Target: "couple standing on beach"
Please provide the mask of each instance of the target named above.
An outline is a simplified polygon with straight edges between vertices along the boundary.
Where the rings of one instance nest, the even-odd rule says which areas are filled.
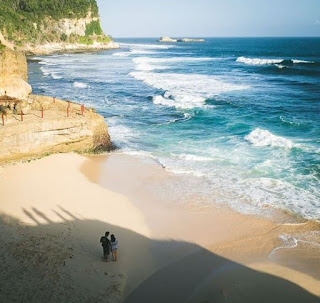
[[[108,231],[104,234],[106,235],[102,237],[101,236],[100,243],[102,243],[104,258],[106,262],[108,262],[108,258],[111,250],[112,254],[113,261],[117,261],[117,246],[118,242],[113,233],[109,241],[108,237],[110,233]]]

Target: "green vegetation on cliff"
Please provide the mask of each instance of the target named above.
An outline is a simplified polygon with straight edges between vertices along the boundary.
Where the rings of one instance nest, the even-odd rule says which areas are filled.
[[[99,21],[94,21],[90,22],[90,23],[86,25],[86,29],[85,32],[86,36],[89,36],[94,34],[99,35],[103,34],[103,32],[101,28],[100,23]]]
[[[0,0],[0,31],[7,40],[14,42],[16,46],[21,46],[26,43],[65,42],[76,42],[80,41],[80,36],[76,37],[73,35],[70,40],[66,33],[62,33],[61,30],[54,28],[54,23],[56,23],[61,19],[65,18],[72,19],[78,19],[87,17],[90,12],[92,18],[98,17],[98,8],[96,0]],[[85,34],[86,38],[81,38],[89,40],[91,35],[104,36],[99,20],[93,20],[91,23],[87,24]]]

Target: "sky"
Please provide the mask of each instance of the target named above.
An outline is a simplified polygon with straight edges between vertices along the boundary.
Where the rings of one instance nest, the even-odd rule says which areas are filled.
[[[320,0],[157,0],[97,0],[100,10],[101,23],[105,32],[115,37],[158,37],[162,36],[183,37],[249,37],[280,36],[320,36]]]

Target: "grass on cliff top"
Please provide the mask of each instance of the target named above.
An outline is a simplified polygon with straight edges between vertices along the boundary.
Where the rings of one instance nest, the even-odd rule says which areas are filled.
[[[62,18],[85,18],[90,10],[93,17],[98,17],[98,8],[96,0],[18,0],[0,0],[0,29],[9,41],[23,41],[34,42],[41,35],[40,28],[46,17],[50,17],[55,20],[58,20]],[[96,34],[99,35],[99,29],[102,31],[99,23],[99,28],[96,24],[92,26],[97,30]]]

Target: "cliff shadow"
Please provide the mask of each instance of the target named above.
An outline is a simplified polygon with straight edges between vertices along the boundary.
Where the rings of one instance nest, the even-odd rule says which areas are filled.
[[[193,243],[178,241],[150,239],[131,230],[96,220],[83,219],[60,206],[53,210],[62,221],[55,223],[49,215],[36,208],[24,209],[25,214],[33,221],[35,225],[27,225],[12,217],[2,214],[0,220],[1,261],[0,266],[0,302],[6,302],[156,302],[270,302],[311,303],[319,302],[319,298],[294,283],[276,276],[254,270],[243,265],[215,254]],[[118,262],[103,262],[102,257],[102,248],[99,242],[100,238],[107,230],[115,234],[119,242]]]

